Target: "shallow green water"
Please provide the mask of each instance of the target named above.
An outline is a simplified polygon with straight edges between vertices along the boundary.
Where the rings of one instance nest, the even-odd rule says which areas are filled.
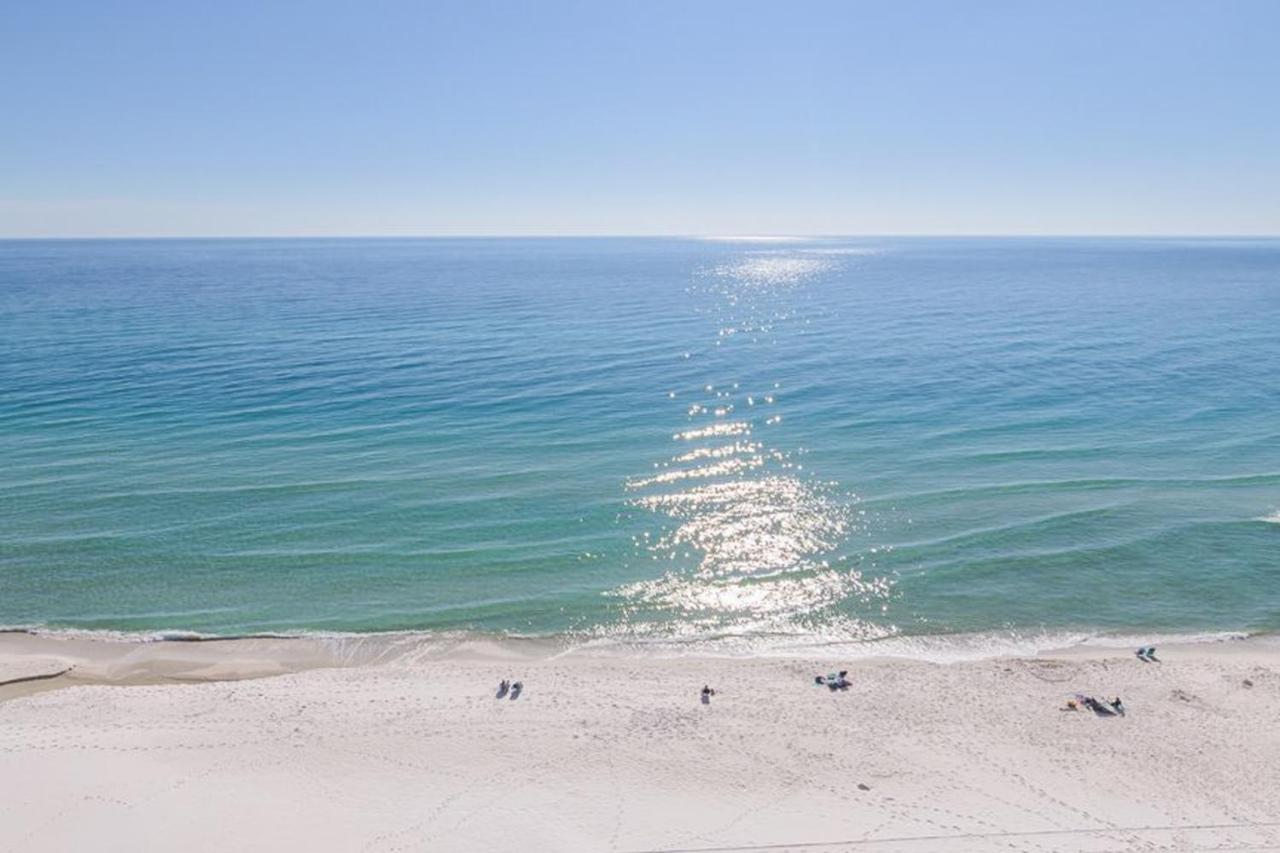
[[[1071,629],[1266,630],[1280,627],[1280,246],[1278,241],[977,240],[830,239],[788,242],[636,240],[49,241],[0,244],[0,624],[201,631],[462,629],[632,639],[857,640],[895,634]]]

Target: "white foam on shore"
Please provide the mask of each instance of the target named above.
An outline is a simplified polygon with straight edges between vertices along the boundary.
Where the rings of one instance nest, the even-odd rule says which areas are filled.
[[[878,637],[845,633],[841,636],[800,633],[755,633],[747,631],[703,636],[680,636],[609,631],[595,631],[571,634],[492,634],[462,631],[399,631],[365,632],[313,631],[220,635],[183,631],[139,632],[26,626],[0,629],[0,633],[19,633],[47,639],[115,644],[283,643],[282,651],[296,641],[321,650],[330,665],[352,665],[396,659],[419,660],[482,657],[534,657],[587,656],[677,658],[791,658],[845,660],[898,658],[946,664],[1006,657],[1026,657],[1073,649],[1132,649],[1140,646],[1207,645],[1249,640],[1280,644],[1280,634],[1225,631],[1144,633],[1073,630],[1020,631],[1016,630],[945,634],[894,634]]]
[[[802,634],[738,635],[686,640],[617,638],[601,639],[585,644],[575,651],[579,653],[673,657],[793,658],[851,661],[875,658],[898,658],[944,664],[1016,656],[1033,656],[1052,650],[1077,646],[1090,639],[1091,635],[1084,632],[1030,632],[1000,631],[957,634],[913,635],[895,634],[878,638],[832,637]]]
[[[1112,633],[1102,634],[1088,638],[1080,645],[1105,648],[1127,648],[1161,644],[1170,645],[1195,645],[1242,641],[1259,635],[1241,631],[1204,631],[1206,632],[1166,633],[1149,633],[1145,634],[1127,633]]]
[[[617,634],[598,635],[571,646],[567,653],[591,656],[690,658],[724,657],[731,658],[814,659],[851,661],[876,658],[896,658],[946,664],[1006,657],[1030,657],[1073,649],[1129,651],[1143,645],[1208,645],[1247,640],[1280,643],[1280,635],[1250,633],[1238,631],[1134,634],[1079,630],[1005,631],[965,633],[835,637],[811,634],[745,633],[687,638]]]
[[[150,630],[96,629],[70,627],[53,627],[38,624],[28,625],[0,626],[0,633],[21,633],[44,637],[105,642],[138,643],[165,642],[193,642],[268,639],[282,639],[352,636],[367,636],[371,634],[315,631],[229,633],[223,634],[174,629]]]

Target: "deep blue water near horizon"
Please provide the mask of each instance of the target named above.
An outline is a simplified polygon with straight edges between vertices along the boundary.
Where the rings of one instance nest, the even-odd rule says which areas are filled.
[[[1280,240],[831,238],[802,240],[477,239],[3,241],[0,252],[0,624],[132,630],[269,631],[471,630],[650,640],[814,638],[838,641],[999,630],[1274,630],[1280,627]]]

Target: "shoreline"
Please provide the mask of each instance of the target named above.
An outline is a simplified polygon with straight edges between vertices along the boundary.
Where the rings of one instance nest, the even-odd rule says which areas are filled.
[[[476,664],[524,663],[533,664],[560,661],[686,662],[690,664],[808,662],[818,669],[838,664],[856,667],[883,664],[954,666],[1013,660],[1126,660],[1140,644],[1206,661],[1252,659],[1280,664],[1280,634],[1227,632],[1198,635],[1152,635],[1143,643],[1128,635],[1091,636],[1059,646],[1041,634],[1041,647],[1023,651],[990,644],[990,634],[889,638],[885,641],[811,646],[760,654],[727,652],[699,646],[573,643],[563,637],[518,637],[463,633],[390,632],[363,634],[263,634],[240,636],[197,636],[192,634],[127,637],[111,632],[13,628],[0,630],[0,703],[18,696],[79,685],[133,686],[255,680],[324,669],[355,669],[395,664],[406,666],[448,662]]]

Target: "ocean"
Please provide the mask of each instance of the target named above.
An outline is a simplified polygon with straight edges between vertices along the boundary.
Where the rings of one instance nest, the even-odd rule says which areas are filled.
[[[0,241],[0,625],[122,632],[443,632],[568,638],[585,645],[753,651],[971,638],[1248,633],[1280,629],[1280,241],[1203,239],[472,239]]]

